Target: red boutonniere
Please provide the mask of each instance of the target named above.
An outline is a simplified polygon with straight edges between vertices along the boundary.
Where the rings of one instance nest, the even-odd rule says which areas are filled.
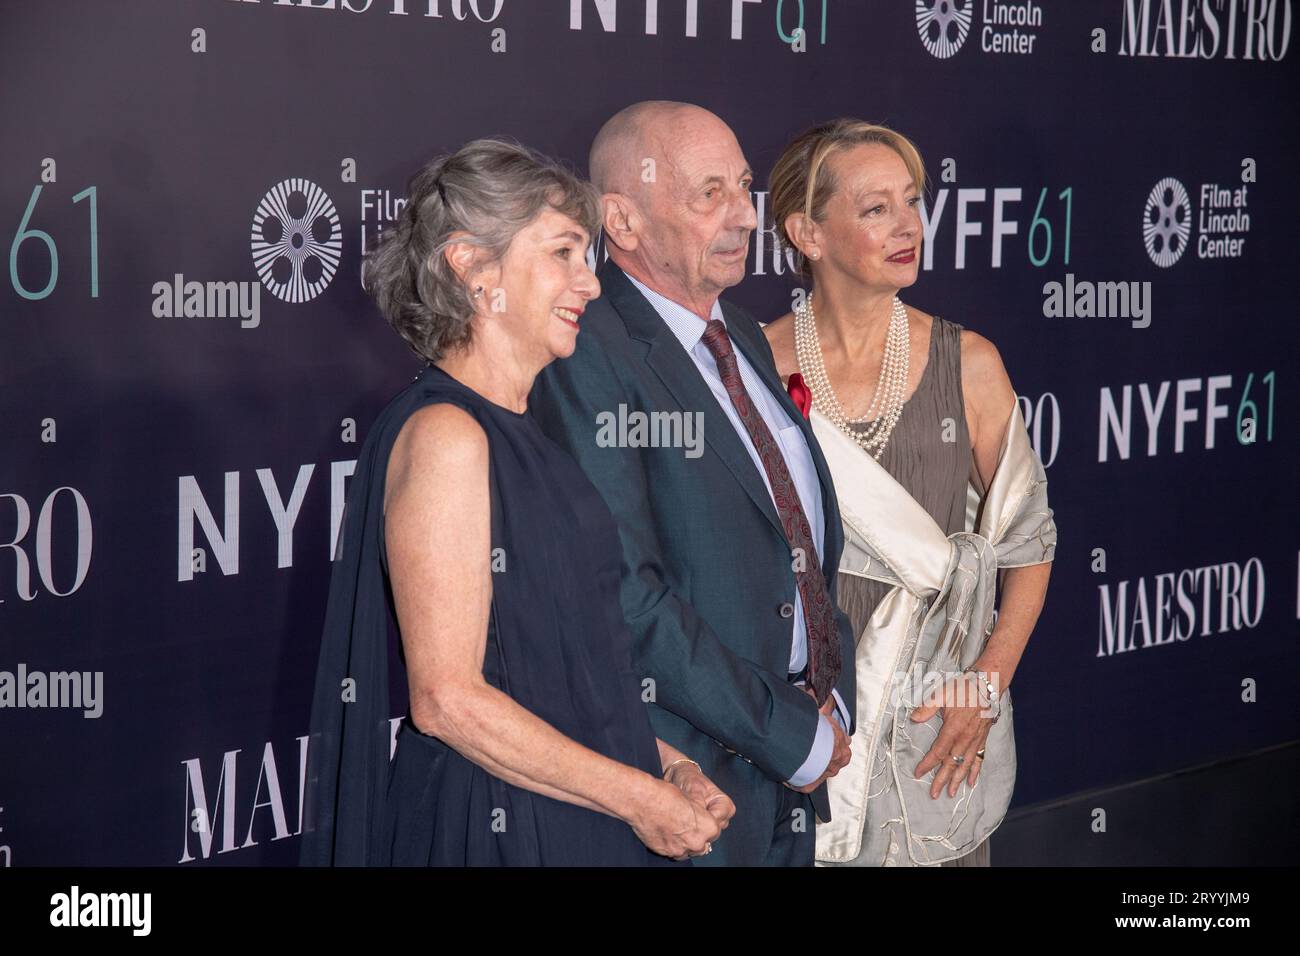
[[[795,372],[789,376],[787,389],[790,396],[805,418],[809,417],[812,404],[812,395],[801,374]]]

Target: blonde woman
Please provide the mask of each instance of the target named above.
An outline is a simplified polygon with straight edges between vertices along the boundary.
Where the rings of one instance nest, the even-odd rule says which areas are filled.
[[[781,377],[811,420],[831,469],[845,525],[846,547],[838,579],[839,599],[857,634],[857,726],[850,765],[829,783],[833,822],[818,827],[817,860],[824,864],[891,865],[989,865],[988,834],[1002,821],[1013,787],[1016,767],[1008,688],[1043,604],[1056,542],[1042,466],[1028,443],[1014,392],[995,345],[960,325],[903,304],[898,292],[915,284],[921,254],[924,166],[915,145],[894,130],[853,119],[840,119],[803,132],[783,151],[769,178],[774,220],[809,289],[793,310],[765,327]],[[1000,609],[994,627],[992,607],[1002,568]]]

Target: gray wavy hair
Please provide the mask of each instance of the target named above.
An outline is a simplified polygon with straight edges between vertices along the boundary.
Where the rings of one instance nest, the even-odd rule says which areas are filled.
[[[462,281],[442,253],[447,246],[458,241],[481,247],[487,254],[476,264],[477,269],[500,262],[516,235],[547,205],[580,223],[594,241],[600,222],[599,192],[564,165],[508,138],[482,138],[469,142],[453,154],[440,156],[427,163],[409,182],[406,203],[396,222],[385,228],[379,244],[366,255],[363,270],[366,286],[390,325],[419,357],[431,362],[471,342],[474,303],[469,281]],[[452,238],[457,231],[468,234]]]

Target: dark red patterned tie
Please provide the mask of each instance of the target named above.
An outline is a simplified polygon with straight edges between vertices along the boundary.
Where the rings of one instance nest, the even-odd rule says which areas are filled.
[[[826,582],[820,566],[809,523],[783,457],[763,418],[752,405],[740,374],[737,361],[724,324],[716,319],[708,322],[702,340],[715,359],[723,382],[734,407],[745,426],[767,474],[782,525],[793,554],[803,553],[802,570],[796,572],[796,580],[804,611],[808,646],[808,682],[819,705],[827,700],[840,675],[841,657],[837,626]]]

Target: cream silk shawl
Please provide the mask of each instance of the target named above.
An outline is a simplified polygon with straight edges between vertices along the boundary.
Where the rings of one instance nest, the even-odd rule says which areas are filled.
[[[850,762],[828,782],[832,821],[816,826],[816,858],[819,864],[934,865],[969,853],[1001,823],[1010,800],[1015,780],[1015,750],[1010,695],[1004,694],[1001,715],[986,740],[986,758],[975,788],[964,781],[953,798],[946,786],[937,800],[928,795],[937,767],[918,781],[912,773],[937,736],[943,719],[937,714],[925,723],[912,723],[908,714],[921,700],[915,688],[926,686],[920,675],[964,670],[977,660],[992,630],[997,570],[1052,561],[1057,533],[1047,500],[1045,470],[1031,446],[1017,402],[1005,430],[995,474],[984,499],[969,485],[966,531],[946,535],[925,510],[876,460],[814,408],[810,419],[832,474],[844,524],[845,546],[838,571],[894,584],[875,610],[856,646],[857,718]]]

